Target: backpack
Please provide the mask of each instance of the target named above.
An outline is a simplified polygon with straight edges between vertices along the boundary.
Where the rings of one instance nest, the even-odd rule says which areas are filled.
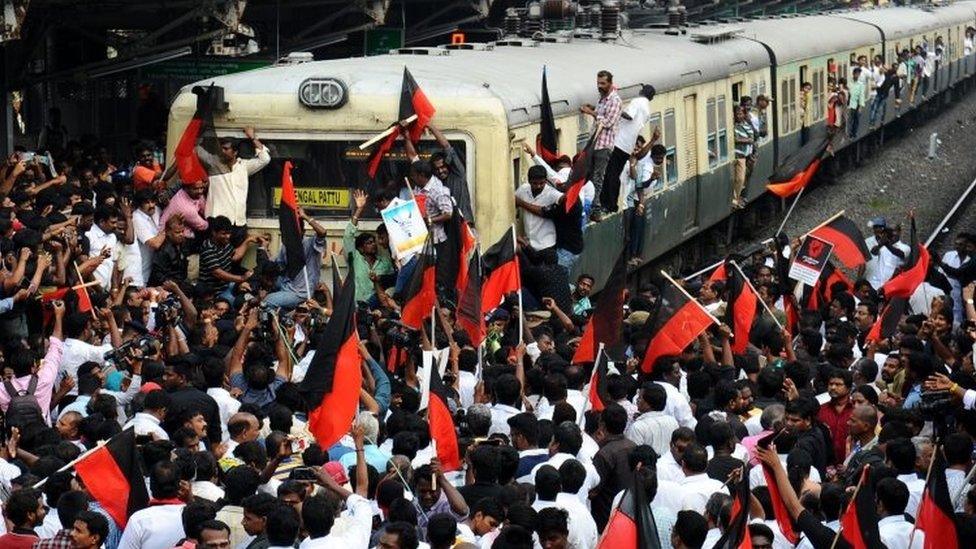
[[[35,393],[38,382],[37,375],[32,375],[27,389],[19,392],[7,379],[2,384],[11,398],[6,412],[6,426],[16,426],[23,431],[28,427],[44,424],[43,414]]]

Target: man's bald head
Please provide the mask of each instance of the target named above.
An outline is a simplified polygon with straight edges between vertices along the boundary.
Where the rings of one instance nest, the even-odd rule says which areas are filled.
[[[257,440],[260,430],[260,424],[256,416],[250,413],[244,412],[238,412],[231,416],[228,421],[227,426],[228,434],[231,439],[239,443]]]
[[[879,422],[877,409],[872,405],[861,405],[863,406],[858,406],[853,410],[853,414],[861,421],[868,424],[873,428],[875,428]]]

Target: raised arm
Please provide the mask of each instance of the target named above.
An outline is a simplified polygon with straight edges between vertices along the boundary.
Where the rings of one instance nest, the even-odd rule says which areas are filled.
[[[306,213],[303,208],[299,206],[298,209],[298,213],[301,218],[302,219],[309,223],[319,239],[324,239],[327,235],[327,229],[317,221],[311,216]]]

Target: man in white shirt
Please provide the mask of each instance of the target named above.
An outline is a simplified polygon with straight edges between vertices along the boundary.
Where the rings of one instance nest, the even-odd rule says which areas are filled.
[[[552,205],[558,202],[563,194],[547,183],[546,172],[542,166],[531,166],[528,171],[528,182],[521,185],[515,192],[516,205],[522,208],[524,232],[528,239],[531,247],[538,252],[554,247],[556,243],[556,233],[554,221],[535,214],[524,208],[522,204],[529,204],[544,208]]]
[[[565,421],[554,427],[549,449],[550,456],[549,460],[536,466],[530,473],[531,478],[535,478],[536,474],[541,467],[548,464],[558,470],[567,460],[575,460],[580,462],[586,471],[585,480],[577,492],[577,496],[581,502],[589,508],[589,493],[599,485],[601,477],[592,463],[579,458],[579,453],[582,446],[582,432],[576,423]]]
[[[685,479],[685,474],[680,462],[681,457],[688,446],[696,442],[695,432],[691,429],[686,427],[680,427],[672,433],[670,442],[669,451],[661,454],[657,461],[657,474],[659,480],[667,480],[679,483]]]
[[[876,486],[876,495],[878,503],[878,512],[880,519],[878,527],[881,540],[888,549],[923,549],[925,540],[925,533],[920,530],[914,530],[914,525],[905,519],[906,506],[909,500],[909,491],[903,482],[889,477],[879,481]]]
[[[678,386],[682,378],[682,372],[679,364],[675,359],[667,363],[660,363],[654,366],[654,381],[663,387],[667,394],[667,400],[664,411],[665,415],[675,418],[680,426],[694,429],[697,425],[697,420],[692,412],[687,398],[679,391]]]
[[[90,245],[87,251],[89,258],[99,257],[103,258],[92,274],[106,292],[112,289],[112,276],[118,256],[117,246],[118,242],[115,230],[118,219],[118,212],[114,207],[104,204],[95,209],[94,222],[91,228],[85,235]]]
[[[132,215],[131,221],[133,226],[135,241],[134,245],[138,251],[138,256],[140,261],[138,265],[127,265],[126,275],[132,279],[131,285],[135,287],[144,287],[149,279],[154,252],[165,243],[165,231],[159,231],[160,213],[157,207],[155,194],[149,188],[136,192],[134,199],[135,210]]]
[[[517,407],[521,396],[521,384],[515,376],[510,374],[503,374],[495,381],[495,394],[496,402],[491,408],[491,426],[487,435],[498,433],[506,435],[510,434],[509,418],[521,412]]]
[[[64,331],[66,338],[63,345],[63,352],[60,370],[61,376],[68,376],[77,382],[77,372],[80,365],[86,362],[95,362],[101,366],[105,366],[105,354],[122,345],[121,334],[116,324],[114,316],[108,309],[104,309],[106,314],[101,315],[103,321],[108,322],[111,344],[95,345],[88,342],[92,339],[91,318],[88,313],[74,313],[66,316],[64,324]],[[77,385],[69,391],[68,395],[78,395]]]
[[[168,434],[162,428],[160,424],[171,404],[169,394],[159,388],[146,394],[142,412],[138,412],[123,426],[123,430],[130,427],[134,427],[136,437],[148,436],[155,440],[169,440]]]
[[[672,417],[664,414],[667,397],[666,390],[659,384],[652,382],[646,382],[642,388],[638,408],[641,414],[627,430],[625,436],[638,445],[650,445],[659,456],[663,456],[670,451],[670,443],[672,435],[679,426],[676,420]]]
[[[877,218],[871,222],[875,235],[865,240],[871,254],[871,258],[865,266],[865,277],[876,290],[882,287],[894,274],[897,269],[903,264],[908,252],[908,246],[899,242],[900,227],[896,226],[892,228],[887,227],[885,218]]]
[[[582,464],[575,460],[566,460],[559,469],[561,491],[556,497],[555,506],[566,510],[568,514],[569,539],[573,547],[596,547],[598,538],[597,526],[588,506],[577,497],[577,493],[585,481],[586,472]]]
[[[335,519],[333,501],[324,494],[307,498],[302,505],[302,516],[304,527],[310,536],[300,544],[300,549],[368,547],[371,533],[373,512],[372,504],[365,497],[368,489],[363,432],[362,427],[354,427],[353,437],[355,441],[357,486],[357,494],[340,486],[332,476],[323,468],[317,471],[319,483],[346,503],[346,510],[338,522]]]
[[[622,112],[618,130],[614,142],[614,147],[609,160],[603,180],[603,185],[599,199],[604,209],[611,212],[617,212],[620,187],[620,177],[632,153],[639,134],[650,117],[650,102],[655,94],[655,88],[650,85],[643,85],[638,96],[631,100],[626,109]]]
[[[940,265],[952,288],[951,295],[953,302],[953,319],[956,326],[965,319],[962,292],[962,287],[959,276],[964,274],[958,270],[963,264],[974,261],[973,254],[976,250],[976,237],[966,232],[960,232],[954,240],[954,249],[945,253],[942,258]]]
[[[185,537],[182,520],[182,514],[185,504],[178,499],[181,484],[179,466],[172,462],[164,461],[156,464],[150,474],[150,482],[152,499],[149,507],[136,512],[129,518],[119,543],[118,549],[169,549],[175,546],[179,540]]]
[[[906,438],[898,438],[887,442],[885,446],[885,455],[887,464],[895,469],[898,474],[896,478],[907,487],[909,494],[909,499],[906,504],[905,513],[915,518],[917,513],[925,486],[925,480],[919,477],[915,470],[917,450],[912,441]]]
[[[253,127],[244,127],[244,134],[253,144],[256,156],[249,159],[238,158],[239,143],[236,139],[227,137],[219,139],[220,152],[215,155],[198,145],[195,150],[201,162],[206,168],[209,175],[209,185],[205,213],[206,217],[226,216],[236,226],[246,226],[246,214],[249,177],[264,168],[270,161],[270,155],[267,149],[257,138]]]
[[[682,455],[682,465],[685,478],[680,482],[683,493],[682,510],[692,510],[704,515],[706,504],[712,494],[717,492],[728,494],[728,490],[723,483],[709,477],[705,472],[708,460],[705,448],[696,444],[692,444],[687,447]]]
[[[946,476],[950,499],[953,501],[956,512],[964,512],[967,494],[971,490],[971,486],[966,482],[966,475],[972,465],[971,453],[973,446],[973,439],[966,433],[954,433],[945,438],[943,448],[947,463]]]

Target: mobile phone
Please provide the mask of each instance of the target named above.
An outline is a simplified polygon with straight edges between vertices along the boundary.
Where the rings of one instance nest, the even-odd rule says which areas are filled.
[[[294,439],[290,441],[291,445],[291,450],[293,454],[303,453],[306,448],[306,444],[304,440],[300,439]]]

